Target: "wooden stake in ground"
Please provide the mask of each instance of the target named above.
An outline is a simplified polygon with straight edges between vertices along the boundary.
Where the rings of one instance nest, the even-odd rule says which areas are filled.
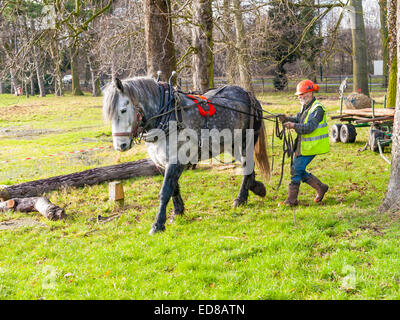
[[[43,197],[32,197],[30,198],[16,198],[10,199],[4,202],[0,202],[0,211],[9,211],[32,212],[39,212],[45,217],[51,220],[61,220],[66,217],[65,210],[51,203],[47,198]]]
[[[122,207],[124,204],[124,195],[123,186],[121,182],[119,181],[114,181],[109,183],[109,199],[113,201],[118,205]]]
[[[9,199],[16,198],[37,197],[47,192],[60,189],[64,187],[82,187],[86,185],[92,185],[115,180],[121,180],[141,176],[152,176],[161,174],[161,173],[150,159],[143,159],[145,160],[140,160],[111,166],[96,168],[76,173],[28,182],[11,186],[0,186],[0,200],[4,201]]]

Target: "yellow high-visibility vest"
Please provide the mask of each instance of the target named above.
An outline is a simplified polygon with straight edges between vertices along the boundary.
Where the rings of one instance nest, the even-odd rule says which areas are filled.
[[[329,132],[326,117],[326,110],[324,106],[316,99],[308,111],[304,123],[306,124],[308,121],[310,113],[311,114],[315,111],[317,107],[321,107],[324,111],[324,115],[323,118],[314,131],[308,134],[301,134],[301,154],[305,156],[323,154],[329,152]]]

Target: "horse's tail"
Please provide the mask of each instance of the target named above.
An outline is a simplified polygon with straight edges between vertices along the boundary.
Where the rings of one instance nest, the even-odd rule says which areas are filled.
[[[266,127],[265,129],[264,121],[261,118],[261,126],[259,130],[258,138],[254,149],[255,162],[265,180],[269,182],[271,175],[270,169],[269,158],[267,152]]]
[[[251,107],[253,108],[252,112],[259,115],[259,117],[254,117],[255,128],[258,132],[258,137],[254,149],[254,153],[255,163],[259,169],[266,182],[270,181],[271,173],[269,159],[267,152],[266,128],[265,127],[264,121],[262,118],[263,113],[261,104],[252,93],[248,92],[249,97],[251,102]]]

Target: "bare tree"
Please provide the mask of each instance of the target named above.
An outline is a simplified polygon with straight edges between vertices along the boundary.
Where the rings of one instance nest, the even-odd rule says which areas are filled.
[[[193,58],[193,89],[203,92],[214,86],[213,81],[213,49],[212,36],[213,28],[212,5],[212,0],[194,0],[192,5],[193,9],[192,45],[194,49]]]
[[[44,84],[44,80],[42,68],[41,63],[42,59],[41,58],[41,53],[42,53],[37,46],[37,45],[33,44],[32,47],[32,55],[35,67],[37,78],[39,89],[40,98],[41,97],[45,97],[46,95]],[[31,29],[34,33],[35,27],[35,23],[34,19],[31,19]]]
[[[383,88],[388,86],[388,39],[387,16],[387,0],[379,0],[380,14],[380,22],[381,26],[380,28],[380,32],[382,47],[383,70],[383,77],[382,84]]]
[[[366,45],[365,25],[364,24],[363,13],[362,0],[350,0],[350,4],[353,8],[351,13],[352,27],[353,57],[353,91],[359,91],[364,94],[369,95],[368,78],[367,54]]]
[[[380,212],[393,212],[400,211],[400,71],[397,69],[397,91],[396,106],[394,123],[393,134],[392,152],[391,173],[386,194],[385,198],[380,207]],[[400,4],[397,2],[396,11],[397,18],[400,18]],[[397,31],[397,42],[400,42],[400,33]],[[397,56],[400,56],[400,49],[397,45]]]
[[[387,107],[395,107],[396,103],[397,79],[397,29],[396,25],[397,21],[397,16],[396,12],[397,4],[398,0],[389,0],[388,5],[388,35],[389,57],[389,78],[387,98]]]
[[[240,84],[247,90],[251,92],[253,91],[253,89],[251,77],[248,60],[247,49],[245,39],[245,32],[241,4],[241,0],[232,0],[233,4],[234,21],[235,25],[236,35],[236,48],[238,67],[239,68]]]
[[[148,75],[155,77],[158,70],[162,70],[162,78],[166,80],[176,68],[176,63],[175,50],[172,30],[171,11],[171,5],[170,0],[144,0],[145,22],[146,53],[147,67],[147,71]]]

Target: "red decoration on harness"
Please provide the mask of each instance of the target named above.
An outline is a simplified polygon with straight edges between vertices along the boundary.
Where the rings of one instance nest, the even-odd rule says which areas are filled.
[[[209,108],[207,111],[202,108],[200,104],[197,104],[198,109],[201,115],[201,116],[205,117],[209,116],[209,117],[215,114],[215,108],[207,98],[203,96],[197,95],[187,95],[190,99],[194,100],[195,103],[198,103],[200,99],[205,100],[207,101]]]

